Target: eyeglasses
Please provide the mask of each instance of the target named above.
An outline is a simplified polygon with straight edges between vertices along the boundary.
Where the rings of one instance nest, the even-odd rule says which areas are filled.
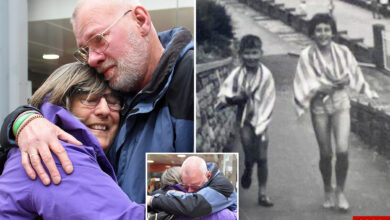
[[[200,190],[198,189],[202,188],[203,185],[197,184],[185,184],[181,182],[180,184],[179,182],[179,185],[186,189],[187,189],[191,188],[195,190]]]
[[[91,107],[95,107],[99,104],[102,97],[104,97],[106,101],[109,108],[113,111],[117,111],[121,110],[122,106],[122,100],[119,96],[112,93],[104,94],[91,94],[90,92],[84,91],[80,89],[77,89],[77,93],[81,103],[86,106]]]
[[[133,10],[127,10],[123,15],[118,18],[107,28],[101,33],[97,34],[92,37],[82,46],[77,49],[73,54],[76,59],[85,65],[88,64],[89,54],[90,51],[92,51],[100,54],[104,52],[108,47],[109,45],[108,41],[104,38],[104,36],[108,30],[109,30],[123,17],[127,14]]]

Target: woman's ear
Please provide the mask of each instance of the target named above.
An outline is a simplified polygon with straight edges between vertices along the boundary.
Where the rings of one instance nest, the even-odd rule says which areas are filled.
[[[134,10],[134,14],[137,25],[138,28],[142,36],[147,36],[150,31],[152,26],[151,22],[151,18],[149,14],[145,8],[141,6],[136,6]]]

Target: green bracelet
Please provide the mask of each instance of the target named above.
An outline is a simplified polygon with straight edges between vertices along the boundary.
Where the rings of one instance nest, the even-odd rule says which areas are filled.
[[[20,117],[14,124],[13,130],[15,135],[16,135],[18,130],[20,126],[23,122],[26,119],[30,116],[37,113],[33,112],[32,112],[27,114],[26,114]]]

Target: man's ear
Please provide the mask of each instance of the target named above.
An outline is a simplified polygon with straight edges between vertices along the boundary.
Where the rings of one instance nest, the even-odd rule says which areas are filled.
[[[142,36],[147,36],[150,31],[152,26],[151,22],[151,18],[149,14],[145,8],[141,6],[136,6],[134,10],[135,19],[137,24],[137,26]]]
[[[206,175],[207,179],[210,179],[211,177],[211,172],[209,171],[207,171]]]

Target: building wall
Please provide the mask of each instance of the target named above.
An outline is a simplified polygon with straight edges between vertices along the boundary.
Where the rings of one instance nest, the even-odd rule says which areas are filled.
[[[2,122],[6,115],[20,105],[27,103],[27,99],[31,94],[31,84],[27,79],[27,32],[28,28],[27,23],[27,0],[4,0],[0,2],[0,27],[2,31],[0,38],[0,94],[0,121]]]

